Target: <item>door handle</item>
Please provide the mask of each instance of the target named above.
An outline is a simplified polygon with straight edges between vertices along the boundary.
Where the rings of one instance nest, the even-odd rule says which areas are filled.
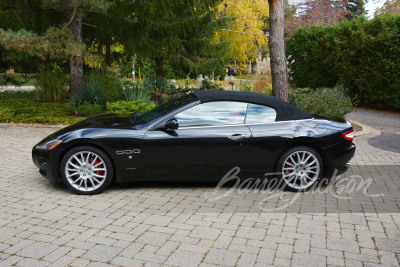
[[[240,134],[235,134],[228,137],[228,138],[233,141],[238,141],[242,140],[246,138],[244,135]]]

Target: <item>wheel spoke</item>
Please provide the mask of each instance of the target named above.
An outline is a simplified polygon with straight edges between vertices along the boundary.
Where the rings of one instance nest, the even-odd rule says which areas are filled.
[[[83,180],[80,176],[81,181],[80,179],[79,187],[81,187],[84,180],[84,178]]]
[[[97,164],[93,166],[95,168],[100,165],[104,163],[102,162],[101,162],[97,163]]]
[[[73,182],[71,183],[74,184],[78,182],[78,181],[82,181],[80,180],[83,178],[79,177]]]
[[[312,156],[310,153],[308,156],[304,161],[304,163],[307,163],[308,161]]]
[[[80,166],[81,165],[84,163],[79,159],[78,158],[78,157],[74,155],[75,156],[73,156]],[[72,165],[72,162],[69,163]]]
[[[104,175],[93,174],[94,177],[103,178],[106,176]]]
[[[78,173],[80,172],[76,172],[74,173],[66,175],[69,177],[72,177],[80,174]]]
[[[97,171],[104,171],[107,169],[105,168],[95,168],[92,170]]]
[[[316,161],[317,163],[317,159],[314,159],[312,162],[306,165],[308,167],[312,166]]]
[[[101,182],[94,177],[92,177],[92,178],[96,183],[101,184]]]
[[[91,186],[95,188],[96,187],[94,182],[92,178],[93,177],[89,177],[90,183],[93,185]]]
[[[91,165],[93,166],[96,161],[98,157],[96,154],[94,158],[92,161]]]
[[[86,163],[90,163],[90,160],[89,162],[91,153],[89,152],[87,155],[86,159]]]

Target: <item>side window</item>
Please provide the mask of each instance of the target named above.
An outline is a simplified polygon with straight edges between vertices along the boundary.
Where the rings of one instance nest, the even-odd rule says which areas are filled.
[[[246,115],[247,103],[240,102],[222,101],[218,101],[214,102],[210,102],[198,105],[184,111],[174,116],[178,121],[179,127],[200,126],[216,126],[231,125],[244,124],[245,117]]]
[[[245,122],[247,124],[263,123],[274,122],[276,119],[277,114],[275,109],[266,106],[253,104],[249,104],[248,107],[247,114]]]

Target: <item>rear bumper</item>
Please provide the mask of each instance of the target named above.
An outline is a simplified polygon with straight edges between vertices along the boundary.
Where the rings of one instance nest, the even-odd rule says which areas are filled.
[[[52,150],[35,149],[37,148],[35,146],[32,151],[32,158],[33,162],[39,169],[39,173],[44,177],[50,180],[55,182],[59,182],[58,160],[59,156],[61,153],[61,151],[56,149]]]
[[[339,175],[345,172],[349,169],[350,165],[350,160],[354,157],[356,146],[352,142],[347,141],[334,145],[324,149],[325,158],[325,163],[324,178],[331,178],[335,176]]]

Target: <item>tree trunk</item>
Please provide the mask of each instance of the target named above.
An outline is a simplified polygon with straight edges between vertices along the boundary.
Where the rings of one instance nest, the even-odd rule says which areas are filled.
[[[45,70],[47,71],[51,71],[51,63],[49,54],[46,54],[45,57]]]
[[[107,42],[105,46],[106,48],[106,66],[109,67],[111,66],[111,44]]]
[[[134,53],[132,60],[132,81],[135,82],[135,78],[136,78],[135,76],[136,72],[135,74],[136,57],[136,53]]]
[[[285,0],[268,0],[269,6],[269,44],[270,54],[271,68],[272,84],[274,96],[278,97],[288,102],[289,98],[289,87],[287,67],[285,51],[284,28]]]
[[[83,60],[82,53],[80,50],[77,54],[73,55],[70,56],[70,92],[73,94],[77,93],[83,83]],[[82,41],[82,17],[78,16],[75,16],[70,26],[73,34],[76,41]]]
[[[155,58],[156,64],[156,75],[159,76],[164,77],[163,62],[163,58],[157,58],[156,60]]]

